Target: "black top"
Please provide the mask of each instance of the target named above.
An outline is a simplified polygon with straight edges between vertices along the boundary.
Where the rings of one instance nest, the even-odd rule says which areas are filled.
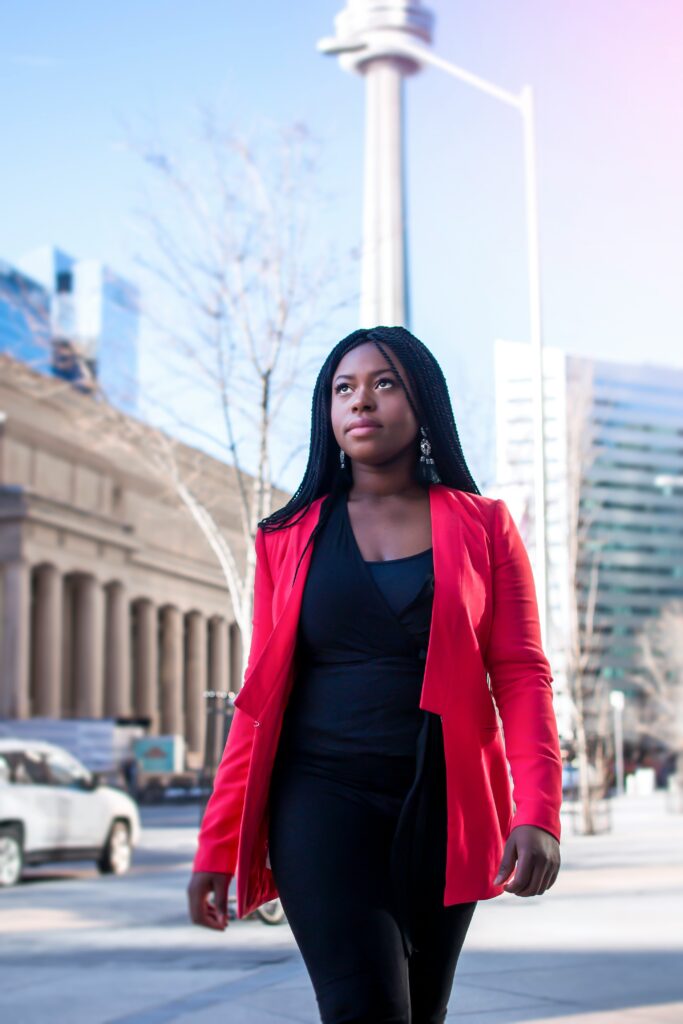
[[[416,555],[385,562],[365,562],[358,547],[350,523],[346,495],[339,497],[321,533],[317,535],[302,599],[297,642],[296,680],[283,725],[282,745],[299,760],[315,761],[317,768],[402,799],[414,775],[416,743],[423,716],[419,705],[431,616],[433,581],[431,548]]]
[[[310,772],[362,789],[364,799],[397,817],[391,867],[399,916],[407,952],[411,952],[410,917],[415,903],[425,898],[443,900],[445,861],[445,771],[440,717],[418,708],[429,636],[434,584],[432,549],[382,563],[364,560],[354,536],[348,512],[347,494],[338,497],[322,530],[316,537],[302,599],[297,642],[295,683],[285,712],[277,761],[295,762]]]

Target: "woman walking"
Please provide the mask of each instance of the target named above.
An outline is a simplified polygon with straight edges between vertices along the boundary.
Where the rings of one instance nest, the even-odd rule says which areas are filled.
[[[551,671],[541,645],[536,597],[527,553],[504,501],[481,497],[463,456],[443,372],[427,347],[402,327],[357,330],[334,346],[320,370],[313,394],[311,445],[304,479],[288,504],[262,521],[257,532],[253,630],[247,669],[211,798],[204,815],[188,893],[192,921],[207,928],[226,928],[228,885],[236,872],[239,917],[279,895],[311,979],[323,1024],[347,1022],[426,1024],[444,1021],[459,954],[477,903],[506,891],[523,897],[541,894],[554,884],[560,865],[561,756],[552,704]]]

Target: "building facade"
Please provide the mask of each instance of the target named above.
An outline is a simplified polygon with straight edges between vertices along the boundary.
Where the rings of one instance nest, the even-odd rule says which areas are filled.
[[[65,386],[61,392],[37,399],[35,387],[40,378],[23,364],[0,355],[0,718],[111,718],[121,722],[144,722],[152,734],[175,734],[185,737],[190,765],[201,760],[205,733],[205,689],[238,691],[241,681],[241,641],[225,581],[207,542],[165,481],[154,478],[148,465],[132,451],[114,450],[106,437],[84,428],[92,399]],[[230,467],[186,446],[180,446],[181,455],[193,468],[200,498],[211,510],[235,552],[238,565],[246,559],[237,502],[230,499]],[[279,490],[273,500],[287,499]]]
[[[632,740],[636,739],[639,705],[643,698],[643,668],[637,640],[649,616],[656,616],[666,603],[683,597],[683,369],[591,360],[547,347],[544,354],[546,453],[548,591],[548,642],[557,688],[558,717],[563,730],[569,735],[571,714],[567,693],[567,675],[572,632],[572,578],[576,584],[576,620],[585,658],[584,675],[589,678],[588,692],[597,696],[589,709],[589,728],[609,704],[609,690],[622,690],[626,699],[625,729]],[[497,491],[508,500],[534,561],[531,357],[529,345],[498,340],[495,347]]]

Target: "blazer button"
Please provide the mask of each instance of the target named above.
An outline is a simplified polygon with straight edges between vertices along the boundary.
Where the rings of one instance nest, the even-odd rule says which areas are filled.
[[[418,656],[421,660],[425,660],[427,655],[427,651],[423,646],[418,652]]]
[[[255,720],[254,723],[254,727],[259,727],[261,723],[259,721]]]

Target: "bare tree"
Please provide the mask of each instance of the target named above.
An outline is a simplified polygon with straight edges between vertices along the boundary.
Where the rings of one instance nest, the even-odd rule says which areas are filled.
[[[245,577],[239,578],[233,555],[209,514],[182,481],[166,451],[162,454],[180,497],[211,544],[223,569],[241,632],[244,652],[248,651],[253,583],[253,543],[257,522],[272,510],[272,487],[298,449],[302,396],[308,401],[311,368],[320,362],[320,343],[334,315],[355,298],[344,284],[351,260],[340,266],[317,228],[323,203],[318,184],[318,145],[303,125],[297,124],[249,138],[223,126],[212,112],[203,110],[188,155],[184,157],[148,143],[134,146],[151,173],[151,185],[139,215],[153,248],[141,262],[158,286],[156,307],[145,310],[165,343],[181,360],[188,383],[202,394],[202,424],[191,424],[173,414],[175,425],[204,438],[212,419],[218,426],[221,448],[235,473],[231,478],[249,556]],[[282,463],[274,471],[273,460],[278,447]],[[288,405],[295,422],[287,422]]]
[[[580,822],[582,834],[593,834],[596,830],[594,788],[591,777],[591,754],[604,765],[604,738],[607,731],[606,720],[607,694],[600,684],[599,661],[601,650],[600,639],[596,629],[596,610],[602,549],[602,544],[592,533],[596,512],[582,502],[586,476],[595,459],[592,420],[592,368],[586,363],[580,364],[576,376],[571,379],[567,411],[567,486],[568,508],[569,632],[567,655],[567,678],[571,702],[579,777]],[[596,722],[591,734],[589,723]],[[602,767],[602,785],[606,786]]]
[[[639,678],[644,700],[638,712],[637,730],[660,743],[676,757],[676,778],[679,786],[683,791],[683,600],[675,599],[664,605],[658,615],[649,618],[637,638],[637,644],[642,663],[642,674]]]

